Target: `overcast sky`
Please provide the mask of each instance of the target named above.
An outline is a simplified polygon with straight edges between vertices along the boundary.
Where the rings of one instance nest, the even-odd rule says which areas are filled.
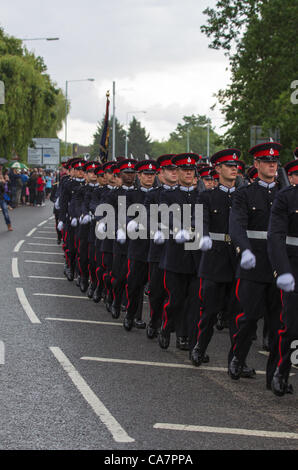
[[[124,124],[132,118],[134,111],[147,111],[135,114],[150,133],[152,139],[166,140],[184,115],[207,114],[218,132],[222,133],[219,128],[224,123],[218,107],[214,112],[209,109],[215,102],[214,94],[229,83],[228,61],[223,53],[208,48],[208,39],[200,32],[200,26],[207,21],[203,11],[207,6],[215,6],[217,0],[51,0],[46,2],[39,0],[2,0],[1,5],[0,25],[7,34],[22,38],[60,37],[60,41],[25,41],[27,48],[44,58],[50,77],[65,91],[65,81],[95,78],[95,82],[69,82],[68,87],[68,97],[71,103],[71,109],[68,119],[68,141],[88,145],[92,143],[97,124],[102,117],[105,109],[106,91],[112,92],[112,82],[116,82],[116,117]],[[64,141],[64,129],[58,136]]]

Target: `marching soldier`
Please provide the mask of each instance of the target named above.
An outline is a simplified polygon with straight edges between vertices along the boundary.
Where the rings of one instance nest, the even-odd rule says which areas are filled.
[[[273,204],[268,231],[268,250],[269,256],[277,286],[281,291],[282,306],[281,323],[278,330],[279,339],[278,354],[278,362],[271,383],[271,387],[274,394],[278,396],[282,396],[286,393],[293,393],[292,386],[288,384],[288,379],[291,367],[291,348],[295,339],[298,345],[298,317],[297,313],[298,297],[298,186],[293,184],[291,186],[279,192]],[[298,161],[295,160],[285,165],[288,174],[293,175],[298,179]]]
[[[298,163],[297,159],[296,159],[289,162],[284,165],[284,168],[287,174],[289,182],[292,185],[297,185],[298,183]]]
[[[124,328],[129,332],[134,325],[137,328],[145,328],[146,324],[142,319],[142,312],[144,289],[148,279],[148,263],[147,259],[150,241],[149,241],[147,227],[131,219],[127,225],[127,231],[128,235],[139,235],[138,238],[129,240],[128,249],[128,270],[126,282],[127,306],[127,312],[123,324]],[[155,160],[144,160],[135,165],[140,185],[139,187],[129,193],[127,197],[127,206],[134,204],[137,210],[141,204],[144,208],[144,202],[148,193],[153,190],[154,180],[158,166]],[[143,223],[147,224],[147,213]]]
[[[259,179],[247,186],[240,187],[235,194],[230,216],[230,235],[240,257],[240,261],[236,275],[237,279],[236,294],[243,311],[236,318],[236,331],[233,338],[233,343],[229,355],[229,361],[228,371],[231,378],[235,380],[239,379],[254,336],[257,328],[257,324],[264,301],[269,315],[269,346],[270,350],[266,373],[267,387],[271,387],[271,383],[276,366],[277,354],[277,332],[279,324],[279,318],[281,307],[280,294],[275,284],[272,271],[267,252],[267,232],[271,207],[278,190],[275,180],[281,146],[280,143],[271,142],[256,145],[248,152],[253,156]]]

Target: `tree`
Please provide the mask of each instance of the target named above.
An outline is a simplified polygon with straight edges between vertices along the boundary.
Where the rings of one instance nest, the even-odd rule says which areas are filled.
[[[57,132],[62,128],[63,112],[65,101],[61,90],[57,88],[46,73],[46,67],[41,57],[36,57],[23,48],[20,40],[6,35],[0,27],[0,78],[5,84],[5,105],[0,107],[0,153],[10,159],[12,152],[16,152],[22,159],[26,160],[28,146],[34,137],[57,137]]]
[[[214,35],[214,41],[211,45],[221,47],[229,51],[222,25],[227,25],[231,21],[238,25],[241,20],[242,37],[235,40],[236,49],[234,55],[230,53],[230,64],[232,75],[230,85],[224,90],[220,90],[217,96],[226,117],[227,132],[224,137],[224,142],[228,145],[237,146],[246,152],[250,145],[250,125],[261,125],[265,132],[271,129],[279,128],[283,146],[282,157],[283,162],[291,157],[293,149],[297,146],[297,131],[295,127],[298,117],[298,107],[291,103],[291,84],[298,76],[296,29],[298,17],[298,4],[292,0],[267,0],[251,2],[238,2],[226,0],[217,4],[238,4],[239,8],[249,4],[251,8],[250,13],[245,15],[245,11],[239,9],[235,18],[235,10],[225,10],[226,17],[219,17],[223,11],[218,10],[217,14],[218,28],[214,16],[209,17],[210,35]]]
[[[150,156],[152,148],[152,146],[149,133],[146,133],[146,129],[142,127],[140,122],[134,117],[131,121],[129,126],[128,137],[128,153],[127,151],[128,157],[131,153],[137,160],[143,160],[145,155],[146,154]]]
[[[125,141],[126,133],[123,126],[120,123],[116,117],[115,120],[115,154],[116,158],[119,156],[123,156],[125,152]],[[102,119],[98,124],[96,132],[93,137],[93,143],[91,147],[90,153],[91,159],[97,158],[99,155],[99,149],[102,132],[104,124],[104,115]],[[112,158],[112,149],[113,135],[112,118],[109,121],[109,131],[110,129],[109,138],[109,150],[108,159],[111,160]]]

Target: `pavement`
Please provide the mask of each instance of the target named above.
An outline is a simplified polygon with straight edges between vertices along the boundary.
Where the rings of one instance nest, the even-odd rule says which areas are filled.
[[[64,259],[61,246],[57,245],[51,203],[47,201],[45,207],[22,207],[10,212],[14,232],[7,232],[3,217],[0,217],[0,278],[1,282],[0,347],[0,450],[138,450],[172,451],[203,450],[298,450],[298,369],[293,367],[291,381],[296,393],[279,398],[265,388],[266,355],[262,349],[261,338],[261,322],[247,362],[258,371],[255,378],[232,381],[227,374],[227,355],[229,347],[229,335],[226,329],[215,332],[208,351],[210,362],[198,368],[192,366],[185,351],[176,350],[174,335],[168,350],[161,350],[156,341],[147,339],[145,330],[125,331],[122,325],[123,315],[117,320],[113,319],[102,303],[96,304],[81,293],[74,283],[67,281],[63,274]],[[145,296],[144,319],[148,321],[148,300]]]

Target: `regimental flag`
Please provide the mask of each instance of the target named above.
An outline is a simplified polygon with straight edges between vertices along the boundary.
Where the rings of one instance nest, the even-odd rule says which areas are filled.
[[[104,120],[104,124],[102,133],[101,138],[99,150],[100,157],[102,164],[106,162],[107,162],[108,158],[109,142],[109,103],[110,105],[109,97],[109,93],[108,91],[106,95],[107,99],[106,106],[106,111]]]

